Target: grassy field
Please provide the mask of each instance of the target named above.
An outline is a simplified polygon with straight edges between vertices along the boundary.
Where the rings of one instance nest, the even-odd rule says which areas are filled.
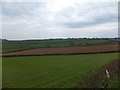
[[[44,48],[48,48],[55,47],[59,48],[64,47],[82,46],[97,45],[102,45],[114,43],[113,41],[107,40],[91,39],[54,39],[52,40],[33,40],[17,41],[6,41],[2,43],[3,47],[2,46],[2,51],[3,53],[8,52],[16,51],[21,50],[29,49]]]
[[[2,86],[2,58],[0,56],[0,89]]]
[[[9,41],[7,42],[8,41],[2,43],[2,52],[4,53],[5,52],[9,52],[21,50],[27,49],[27,48],[29,45],[30,44],[26,41]]]
[[[4,57],[3,60],[3,88],[56,88],[54,87],[60,88],[64,88],[83,87],[87,87],[87,86],[84,82],[84,80],[92,74],[93,74],[94,71],[97,71],[110,62],[115,59],[118,59],[118,54],[116,53],[107,53],[105,54],[91,54],[81,55],[55,56],[37,56],[19,57]]]

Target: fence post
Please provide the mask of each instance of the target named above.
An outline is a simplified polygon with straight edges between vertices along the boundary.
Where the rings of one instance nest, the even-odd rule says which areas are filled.
[[[107,78],[105,79],[105,83],[104,88],[106,89],[108,87],[108,83],[110,78],[110,76],[109,72],[106,68],[105,73]]]

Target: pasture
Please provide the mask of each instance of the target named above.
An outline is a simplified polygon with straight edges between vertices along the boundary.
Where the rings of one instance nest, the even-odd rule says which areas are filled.
[[[71,88],[78,87],[82,88],[86,87],[88,88],[87,84],[85,84],[85,81],[87,77],[89,77],[96,72],[106,65],[112,61],[116,59],[118,59],[118,53],[108,53],[104,54],[92,54],[80,55],[76,55],[50,56],[37,56],[11,57],[3,57],[3,64],[2,62],[3,68],[3,88]]]

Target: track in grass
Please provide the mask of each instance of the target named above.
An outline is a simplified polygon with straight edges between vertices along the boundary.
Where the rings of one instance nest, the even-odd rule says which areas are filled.
[[[72,88],[77,86],[79,81],[80,87],[87,87],[84,82],[85,79],[91,75],[93,71],[96,71],[113,60],[118,59],[118,54],[116,53],[110,53],[108,54],[97,54],[79,55],[61,56],[36,56],[18,57],[3,57],[3,88],[56,88],[54,87],[61,88]]]

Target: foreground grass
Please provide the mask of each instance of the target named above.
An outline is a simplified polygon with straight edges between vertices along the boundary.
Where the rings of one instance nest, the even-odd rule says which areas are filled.
[[[52,88],[58,87],[56,88],[71,88],[79,86],[80,87],[86,87],[88,86],[84,84],[84,80],[94,71],[96,71],[100,69],[102,67],[107,64],[111,61],[118,58],[118,54],[116,53],[111,53],[107,54],[98,54],[80,55],[61,56],[38,56],[20,57],[9,57],[3,58],[3,88]]]
[[[118,88],[120,86],[118,86],[120,79],[120,78],[116,78],[118,77],[114,78],[113,79],[109,81],[109,85],[108,88]]]
[[[0,56],[0,90],[2,87],[2,58]]]

